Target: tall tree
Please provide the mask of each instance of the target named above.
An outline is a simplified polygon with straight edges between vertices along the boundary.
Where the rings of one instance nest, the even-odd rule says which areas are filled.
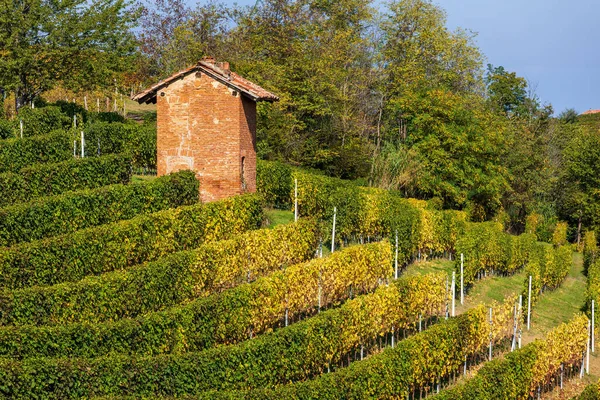
[[[144,4],[140,21],[141,28],[138,32],[142,53],[146,56],[145,73],[147,78],[162,78],[172,73],[185,68],[201,59],[205,55],[218,57],[222,55],[220,50],[229,29],[229,10],[222,4],[212,0],[202,4],[198,3],[194,9],[181,0],[152,0]]]
[[[260,107],[259,112],[263,128],[258,133],[261,144],[260,150],[263,157],[286,159],[293,162],[323,169],[334,175],[351,178],[368,173],[369,138],[372,133],[371,115],[364,104],[371,99],[371,52],[368,29],[373,11],[368,0],[316,1],[264,0],[251,7],[237,10],[236,25],[228,41],[233,63],[236,69],[267,86],[280,95],[281,101],[270,107]]]
[[[491,106],[499,112],[503,112],[506,116],[519,115],[523,115],[526,111],[525,107],[527,96],[527,83],[525,79],[517,76],[515,72],[508,72],[501,66],[495,67],[489,63],[486,78],[488,97]]]
[[[111,84],[118,73],[130,67],[129,59],[124,58],[134,53],[135,49],[131,29],[138,15],[127,0],[0,0],[0,9],[4,10],[0,15],[0,86],[15,92],[17,110],[26,103],[31,101],[42,92],[59,84],[76,88]]]

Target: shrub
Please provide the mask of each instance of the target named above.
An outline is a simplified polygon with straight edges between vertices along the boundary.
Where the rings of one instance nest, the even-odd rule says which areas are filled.
[[[587,276],[590,265],[592,265],[598,257],[598,249],[596,236],[595,231],[591,230],[585,232],[583,242],[583,257],[584,261],[583,265],[584,269],[584,272]]]
[[[45,135],[57,130],[63,130],[72,127],[72,119],[62,113],[61,108],[53,106],[45,106],[47,107],[37,108],[23,107],[19,110],[18,119],[23,120],[23,136],[28,137],[41,135]]]
[[[567,236],[568,224],[565,222],[558,222],[554,230],[552,237],[552,243],[556,246],[562,246],[566,244],[567,244]]]
[[[546,244],[541,244],[537,243],[532,251],[526,267],[526,277],[523,286],[523,304],[527,304],[529,280],[529,276],[532,276],[532,298],[531,303],[533,307],[543,290],[547,289],[551,290],[559,287],[567,276],[573,264],[571,246],[567,245],[556,248]]]
[[[360,187],[356,182],[343,180],[301,170],[292,170],[292,176],[287,179],[287,168],[279,164],[262,161],[258,164],[258,190],[273,199],[277,198],[279,202],[293,204],[294,194],[294,179],[298,179],[298,197],[299,215],[311,217],[323,221],[325,227],[324,238],[330,238],[334,212],[336,207],[336,246],[344,245],[349,239],[361,242],[388,237],[394,244],[397,231],[400,251],[400,263],[404,263],[417,253],[422,255],[447,253],[452,250],[458,233],[463,229],[466,218],[466,213],[453,211],[439,211],[429,208],[427,202],[421,200],[403,199],[399,192]],[[282,176],[278,179],[269,179],[273,176]],[[288,190],[287,198],[282,194]]]
[[[138,167],[147,167],[154,168],[156,165],[156,127],[149,125],[140,125],[136,123],[114,122],[94,122],[86,127],[84,131],[85,135],[87,154],[127,153],[132,157],[134,165]]]
[[[73,159],[57,163],[42,163],[21,169],[19,173],[8,172],[0,174],[0,189],[4,195],[0,199],[0,207],[26,202],[41,197],[57,195],[67,191],[86,189],[92,189],[119,183],[129,183],[131,170],[131,158],[121,155],[108,155],[95,158]]]
[[[0,249],[0,285],[12,288],[20,288],[35,285],[51,285],[56,283],[77,281],[88,275],[96,275],[153,260],[174,252],[196,248],[204,242],[227,239],[239,233],[259,227],[263,218],[261,197],[256,195],[243,195],[204,205],[198,204],[139,216],[132,219],[82,230],[69,234],[21,244],[8,248]]]
[[[9,246],[19,243],[72,232],[82,229],[131,218],[139,214],[155,212],[160,210],[193,204],[198,201],[198,182],[193,171],[182,171],[177,173],[161,177],[153,181],[125,185],[119,184],[93,189],[87,189],[75,192],[69,192],[55,196],[39,198],[27,203],[6,207],[0,209],[0,246]]]
[[[55,132],[50,134],[20,139],[17,138],[0,141],[0,172],[19,172],[22,168],[39,163],[46,163],[66,161],[72,158],[73,144],[72,138],[70,134],[65,132]]]
[[[10,121],[5,119],[0,118],[0,139],[4,139],[13,138],[17,136],[16,133],[16,127],[14,121]]]
[[[279,208],[287,208],[291,206],[293,202],[293,194],[294,186],[292,176],[292,169],[285,164],[277,162],[268,162],[261,160],[257,160],[257,189],[259,193],[263,194],[265,201],[268,206]],[[289,196],[292,192],[292,197]]]

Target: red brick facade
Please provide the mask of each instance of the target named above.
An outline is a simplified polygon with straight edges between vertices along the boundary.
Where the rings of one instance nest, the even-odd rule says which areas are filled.
[[[151,97],[143,97],[144,93],[136,96],[147,102],[157,102],[157,164],[159,176],[183,169],[194,170],[200,182],[200,193],[202,201],[208,202],[243,193],[256,191],[256,97],[252,98],[244,91],[244,87],[237,88],[231,81],[230,75],[226,76],[228,80],[216,79],[210,71],[188,69],[167,82],[155,87]],[[230,72],[226,69],[220,71]]]

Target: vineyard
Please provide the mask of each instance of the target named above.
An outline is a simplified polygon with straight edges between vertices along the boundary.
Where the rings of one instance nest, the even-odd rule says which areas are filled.
[[[256,192],[209,203],[199,202],[195,173],[186,171],[144,180],[132,172],[154,168],[150,127],[125,120],[112,113],[87,113],[64,105],[26,111],[24,127],[6,126],[0,148],[0,397],[15,399],[135,398],[244,399],[331,399],[400,398],[475,399],[600,398],[596,378],[600,373],[600,362],[595,353],[597,306],[600,296],[600,251],[593,231],[586,233],[581,248],[567,242],[567,225],[559,221],[547,239],[538,234],[537,216],[530,215],[525,234],[508,234],[501,215],[487,222],[474,222],[467,211],[443,210],[436,202],[406,198],[399,192],[378,189],[273,162],[259,161]],[[275,223],[275,215],[284,216],[285,223]]]

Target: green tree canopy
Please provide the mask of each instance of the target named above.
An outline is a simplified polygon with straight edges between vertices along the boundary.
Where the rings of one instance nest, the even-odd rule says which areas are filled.
[[[0,87],[15,91],[16,105],[17,109],[43,92],[58,84],[73,88],[90,88],[111,84],[117,74],[131,67],[130,60],[125,57],[132,55],[135,49],[131,29],[136,19],[136,12],[126,0],[0,0],[0,9],[4,10],[0,15]]]

